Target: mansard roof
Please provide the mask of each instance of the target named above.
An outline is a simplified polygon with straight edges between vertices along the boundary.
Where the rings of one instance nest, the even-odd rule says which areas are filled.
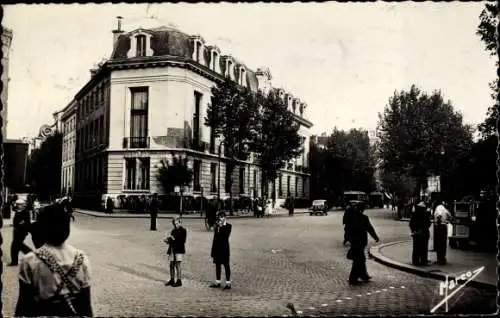
[[[141,27],[129,32],[124,33],[119,36],[115,45],[112,55],[108,64],[129,64],[136,60],[148,65],[147,59],[152,61],[153,65],[160,65],[159,60],[168,59],[175,60],[177,65],[181,63],[189,64],[203,72],[209,72],[212,76],[216,76],[220,77],[226,75],[227,60],[230,59],[235,67],[232,68],[233,73],[231,78],[239,79],[240,71],[240,66],[244,67],[246,72],[246,86],[253,91],[259,90],[257,76],[265,76],[271,79],[270,69],[264,66],[259,68],[255,71],[247,68],[245,64],[229,54],[222,52],[217,46],[206,43],[204,39],[199,35],[189,35],[175,28],[166,26],[159,27],[146,29]],[[127,54],[131,48],[131,37],[138,33],[146,33],[151,35],[150,42],[150,47],[152,51],[152,56],[144,57],[136,57],[128,58]],[[194,39],[199,40],[205,47],[203,58],[206,62],[206,66],[192,60],[194,49],[195,51]],[[219,55],[219,63],[220,74],[216,74],[209,66],[213,57],[211,53],[212,50],[216,50]],[[312,126],[312,123],[302,118],[306,126]],[[281,89],[283,97],[292,95]],[[139,66],[134,62],[135,67]]]

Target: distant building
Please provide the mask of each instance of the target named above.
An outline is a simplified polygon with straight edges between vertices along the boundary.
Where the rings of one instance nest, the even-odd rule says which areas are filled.
[[[28,151],[28,143],[26,143],[22,140],[8,140],[4,140],[3,148],[4,152],[3,156],[4,174],[4,184],[8,194],[25,191],[27,169]]]
[[[13,34],[11,30],[4,28],[3,27],[1,36],[2,44],[2,49],[3,53],[2,60],[3,71],[1,77],[3,88],[1,94],[1,102],[3,107],[1,113],[0,113],[3,121],[2,132],[3,138],[6,139],[7,138],[8,110],[8,104],[7,106],[8,98],[8,88],[10,79],[9,76],[9,69],[10,53],[11,43],[13,38]]]
[[[73,99],[65,108],[56,115],[57,119],[56,125],[58,129],[63,135],[62,148],[61,187],[61,193],[64,195],[72,195],[74,190],[75,176],[75,156],[76,134],[76,103]]]
[[[218,193],[218,149],[220,141],[215,138],[210,128],[203,124],[213,85],[228,78],[254,91],[259,89],[267,92],[274,89],[287,104],[300,126],[299,134],[303,137],[304,153],[287,164],[268,191],[269,195],[274,192],[278,200],[286,198],[287,194],[305,198],[309,197],[308,153],[311,122],[306,119],[306,104],[282,89],[276,89],[271,86],[271,74],[266,66],[253,71],[231,56],[222,54],[216,46],[207,45],[201,36],[190,36],[173,27],[139,28],[128,32],[122,31],[120,19],[119,26],[113,33],[113,52],[110,60],[91,70],[91,79],[74,97],[76,113],[76,135],[74,168],[74,194],[76,200],[99,199],[109,196],[115,199],[119,196],[138,195],[163,192],[156,175],[162,159],[168,159],[175,155],[186,155],[194,174],[188,193],[209,195]],[[234,169],[232,189],[225,186],[230,176],[225,173],[225,162],[221,160],[221,197],[226,197],[230,191],[234,197],[260,195],[261,175],[258,164],[251,158]],[[63,110],[65,118],[69,118]]]

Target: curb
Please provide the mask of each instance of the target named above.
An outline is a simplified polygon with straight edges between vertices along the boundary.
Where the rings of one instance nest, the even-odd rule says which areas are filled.
[[[75,208],[74,212],[80,214],[86,215],[99,218],[129,218],[144,219],[148,219],[151,217],[147,214],[141,215],[125,215],[123,214],[119,215],[114,214],[108,215],[103,213],[95,212],[84,211],[76,209]],[[250,215],[237,215],[233,216],[227,215],[228,220],[229,219],[257,218],[252,214]],[[202,216],[190,214],[187,214],[182,217],[185,219],[205,219],[205,216]],[[157,219],[171,219],[179,214],[171,214],[167,215],[163,214],[159,214]],[[288,213],[284,214],[280,213],[281,214],[275,214],[271,216],[271,218],[278,217],[289,217]],[[309,212],[295,212],[295,214],[305,214]]]
[[[399,241],[387,243],[371,247],[369,250],[369,256],[376,261],[380,263],[389,267],[393,268],[416,275],[423,277],[430,278],[441,281],[446,281],[446,275],[444,274],[438,273],[433,270],[426,270],[408,265],[391,259],[383,255],[380,251],[382,248],[394,245],[403,243],[410,242],[410,240],[405,240],[403,241]],[[477,288],[486,290],[490,292],[497,292],[497,286],[493,284],[476,281],[470,281],[467,285]],[[453,276],[449,275],[448,279]]]

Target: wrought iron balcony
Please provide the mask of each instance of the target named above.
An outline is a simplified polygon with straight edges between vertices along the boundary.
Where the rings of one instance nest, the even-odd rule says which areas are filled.
[[[150,138],[148,137],[125,137],[123,140],[123,148],[149,148],[150,146]]]

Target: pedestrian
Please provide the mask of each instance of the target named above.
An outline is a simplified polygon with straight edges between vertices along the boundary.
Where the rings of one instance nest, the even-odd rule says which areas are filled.
[[[185,244],[187,236],[187,232],[185,228],[183,228],[181,224],[182,222],[180,217],[175,217],[171,220],[174,227],[170,233],[170,235],[164,241],[169,245],[167,253],[169,259],[170,265],[170,280],[164,284],[167,286],[171,286],[176,287],[182,286],[181,269],[181,263],[183,259],[183,255],[185,254]],[[175,274],[177,271],[177,279],[175,282]]]
[[[13,238],[10,251],[11,255],[11,261],[9,266],[17,266],[19,258],[19,252],[26,254],[32,250],[24,244],[24,240],[25,240],[29,232],[31,225],[31,219],[30,212],[27,208],[27,204],[20,202],[16,202],[16,207],[14,216],[13,221]]]
[[[159,204],[156,193],[154,193],[151,200],[149,205],[150,221],[150,230],[152,231],[156,231],[157,229],[158,206]]]
[[[344,236],[343,244],[345,247],[349,241],[349,230],[348,226],[351,222],[350,223],[349,219],[352,215],[355,212],[352,212],[354,203],[348,202],[345,207],[345,211],[343,215]]]
[[[217,223],[215,228],[211,252],[211,256],[216,267],[216,278],[215,282],[209,286],[212,288],[217,288],[221,287],[221,278],[222,264],[224,267],[226,282],[223,290],[231,289],[231,281],[230,258],[230,248],[229,239],[232,229],[232,225],[226,222],[226,216],[224,212],[220,212],[217,217]]]
[[[426,206],[423,201],[416,205],[415,211],[412,215],[410,219],[409,226],[411,230],[412,234],[413,241],[412,262],[413,264],[418,266],[423,265],[428,265],[428,248],[430,232],[429,230],[431,223],[430,215],[428,215]]]
[[[265,216],[269,217],[273,214],[272,207],[272,200],[270,199],[268,199],[266,203],[265,209],[265,213],[264,211]]]
[[[289,216],[293,216],[294,214],[294,197],[292,196],[290,196],[288,202]]]
[[[15,316],[56,316],[60,317],[79,316],[92,317],[90,282],[90,264],[86,255],[66,242],[70,234],[70,217],[62,204],[55,204],[44,208],[40,214],[38,222],[41,246],[21,259],[19,266],[19,295],[15,311]]]
[[[359,279],[367,283],[371,278],[367,272],[365,251],[368,241],[368,232],[377,243],[379,239],[367,216],[363,214],[364,208],[360,204],[356,204],[350,212],[352,213],[348,219],[347,225],[349,230],[348,233],[349,234],[348,239],[351,244],[347,257],[353,261],[353,262],[349,278],[349,285],[355,285],[360,284]]]
[[[437,259],[436,263],[440,265],[444,265],[447,263],[446,259],[446,255],[448,236],[448,225],[451,220],[451,215],[446,207],[446,203],[442,200],[437,206],[434,213],[434,221],[435,225],[434,232],[434,236],[435,250],[437,255]]]
[[[113,202],[112,198],[109,195],[106,200],[106,205],[105,209],[107,214],[112,214],[113,212],[114,205]]]

